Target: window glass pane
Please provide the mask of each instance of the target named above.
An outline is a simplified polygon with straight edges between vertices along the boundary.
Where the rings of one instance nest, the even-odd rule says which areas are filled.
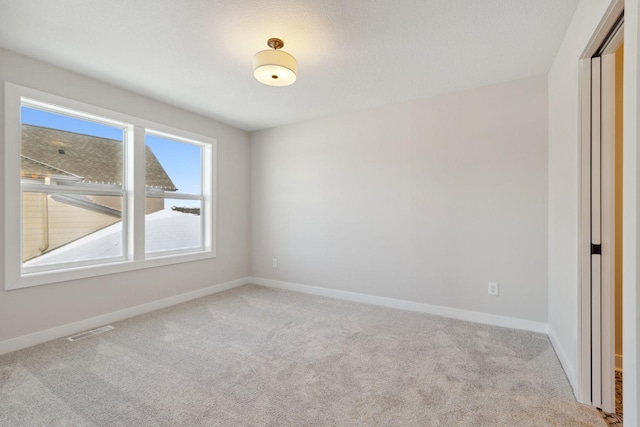
[[[81,185],[86,184],[122,187],[123,173],[123,129],[94,122],[25,106],[21,107],[21,176],[24,181],[54,185]]]
[[[123,255],[123,236],[121,219],[122,205],[122,196],[109,196],[66,194],[52,194],[23,192],[22,224],[23,244],[22,248],[23,266],[28,267],[118,257]]]
[[[201,175],[202,171],[201,160],[201,147],[196,145],[147,134],[145,139],[146,147],[146,186],[148,191],[168,193],[175,192],[186,194],[201,194]]]
[[[202,244],[201,202],[197,200],[189,200],[154,198],[146,198],[146,205],[147,212],[145,218],[145,242],[146,252],[156,252],[196,248],[200,248]]]

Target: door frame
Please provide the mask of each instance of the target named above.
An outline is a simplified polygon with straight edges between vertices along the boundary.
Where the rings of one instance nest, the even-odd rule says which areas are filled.
[[[612,146],[608,146],[606,137],[602,139],[605,144],[602,150],[602,157],[592,156],[592,146],[600,147],[601,135],[611,134],[613,127],[609,108],[600,109],[602,102],[611,103],[612,96],[600,97],[601,89],[607,90],[611,88],[613,53],[623,37],[623,31],[619,30],[616,36],[604,51],[600,52],[602,46],[610,37],[624,11],[624,0],[613,0],[579,60],[580,84],[580,115],[579,240],[579,270],[580,298],[578,306],[579,325],[578,344],[579,353],[576,397],[580,402],[599,407],[608,412],[615,412],[615,378],[614,374],[615,360],[614,329],[614,286],[611,280],[593,281],[592,277],[609,277],[613,272],[611,266],[614,260],[610,249],[604,250],[602,255],[592,255],[591,243],[613,243],[612,214],[611,200],[603,199],[602,228],[598,212],[594,215],[597,223],[596,230],[592,230],[592,190],[600,198],[600,187],[604,185],[603,195],[613,196]],[[592,176],[592,161],[602,165]],[[592,187],[592,179],[598,180],[596,185]],[[594,114],[602,119],[591,120]],[[598,240],[602,231],[602,242]],[[592,240],[592,232],[595,236],[596,241]],[[594,62],[594,56],[600,57]]]

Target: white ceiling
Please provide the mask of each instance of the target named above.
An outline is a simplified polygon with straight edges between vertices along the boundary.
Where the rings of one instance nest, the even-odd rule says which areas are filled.
[[[194,0],[0,0],[0,46],[128,89],[247,130],[263,129],[343,112],[351,111],[542,74],[548,71],[579,0]],[[267,48],[266,39],[279,36],[285,43],[284,49],[298,59],[298,80],[294,85],[282,88],[265,87],[252,77],[252,60],[254,53]]]

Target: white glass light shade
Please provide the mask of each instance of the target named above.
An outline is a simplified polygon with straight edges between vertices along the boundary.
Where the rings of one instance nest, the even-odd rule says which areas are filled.
[[[285,52],[278,50],[264,50],[255,54],[253,63],[254,67],[254,77],[261,83],[271,86],[286,86],[294,83],[296,79],[297,67],[296,59],[291,55]]]

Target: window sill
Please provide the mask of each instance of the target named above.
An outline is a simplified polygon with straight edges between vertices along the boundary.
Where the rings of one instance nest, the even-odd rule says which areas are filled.
[[[158,254],[150,258],[139,261],[118,261],[100,265],[94,265],[83,267],[76,267],[52,271],[24,274],[19,278],[6,278],[5,290],[12,290],[88,278],[121,273],[125,272],[171,265],[182,263],[211,259],[217,257],[213,251],[202,251],[175,255],[177,254],[165,255]]]

